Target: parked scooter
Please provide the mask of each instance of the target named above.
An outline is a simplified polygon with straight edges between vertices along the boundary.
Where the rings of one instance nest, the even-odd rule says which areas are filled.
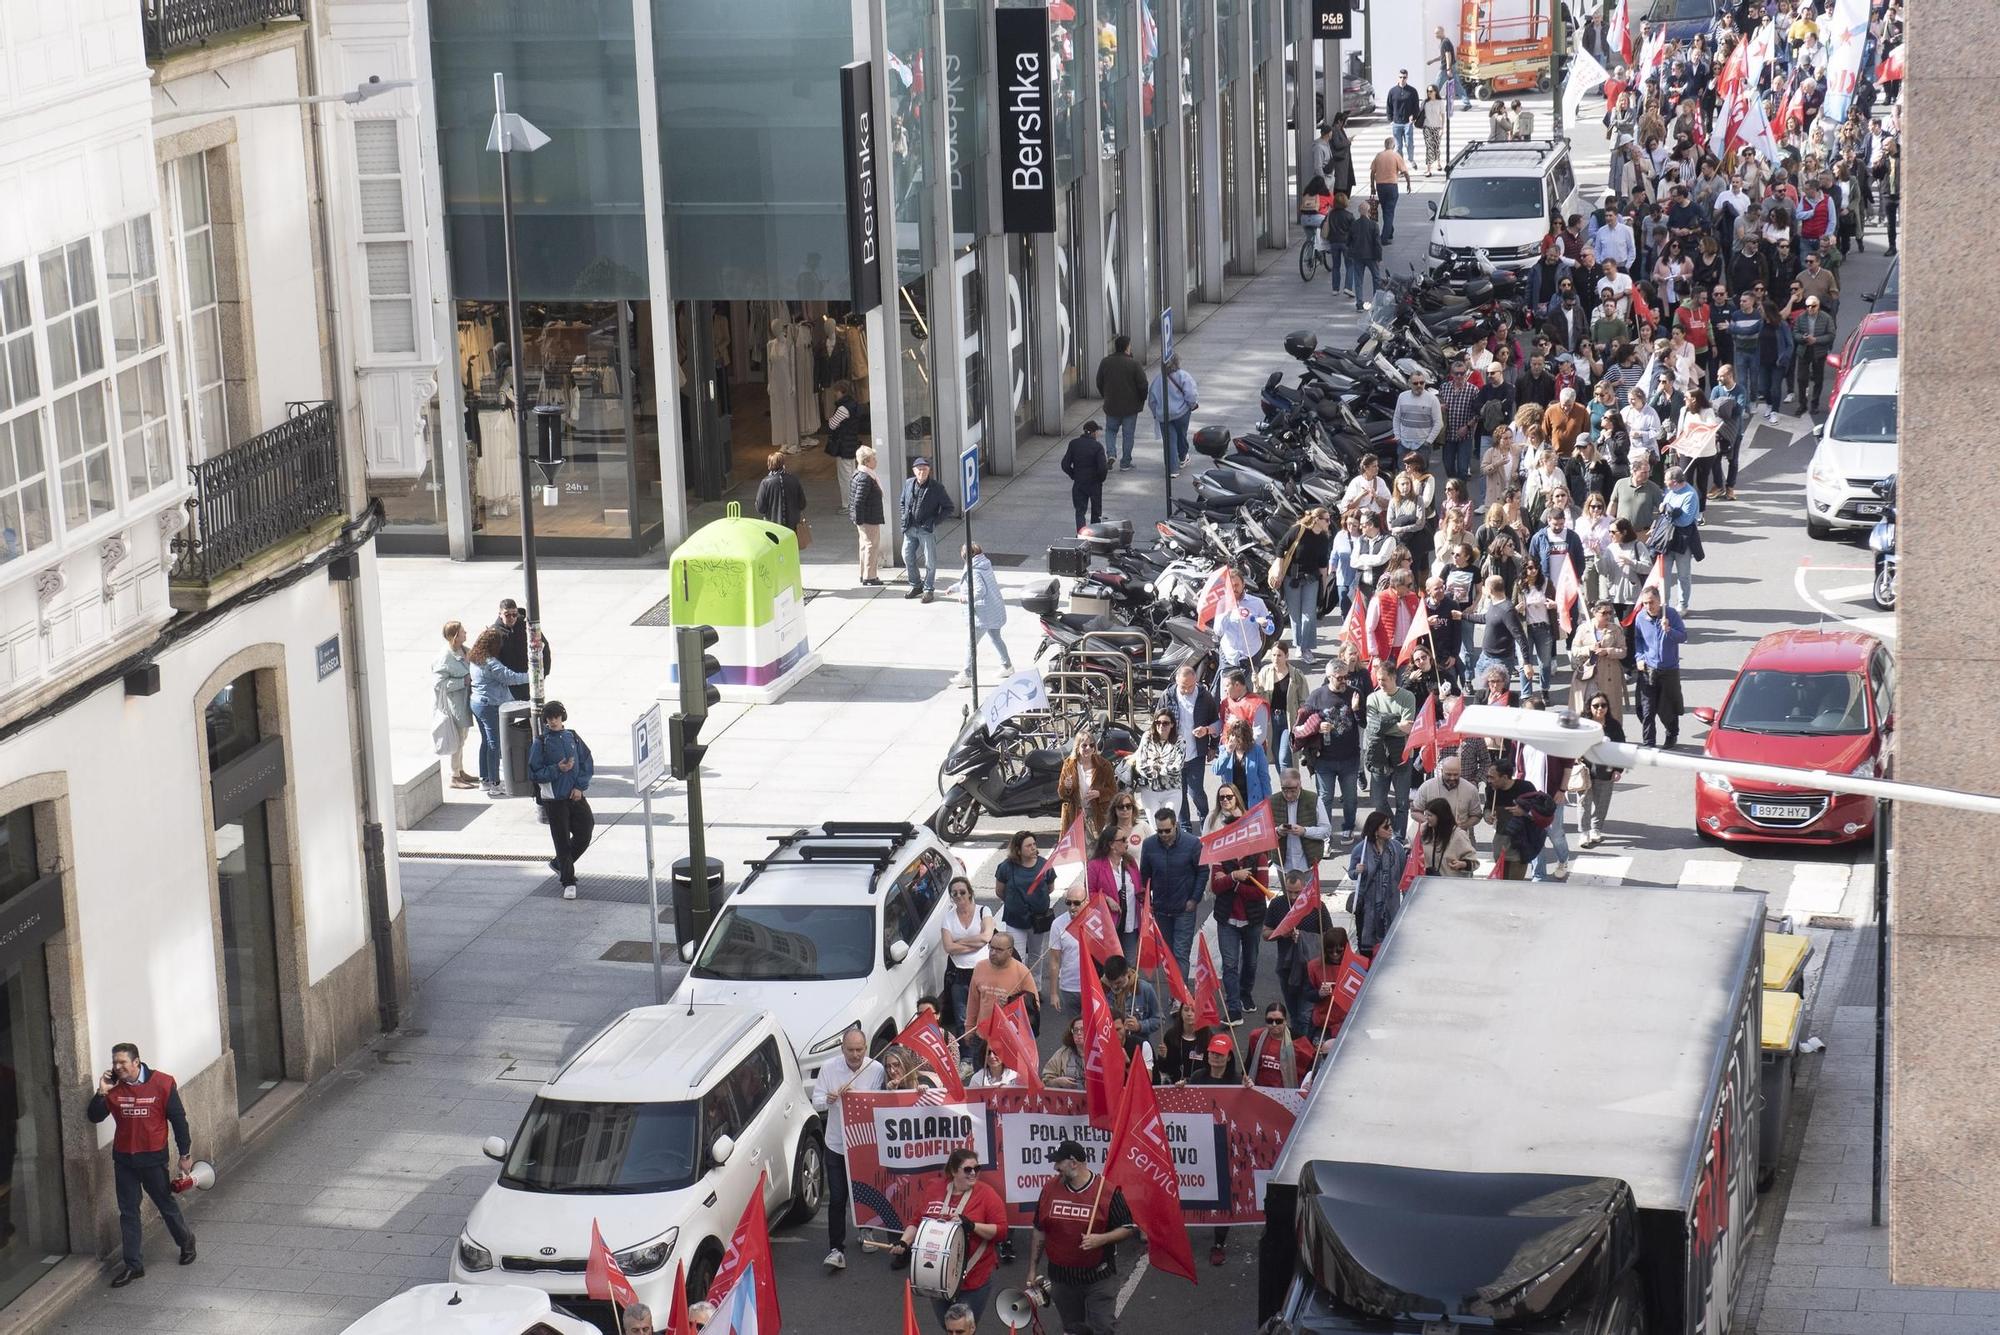
[[[1872,490],[1887,503],[1882,516],[1874,526],[1868,540],[1869,547],[1875,554],[1872,587],[1872,600],[1877,608],[1892,612],[1896,606],[1897,530],[1896,502],[1897,478],[1892,475],[1875,483]]]
[[[1065,755],[1060,749],[1033,747],[1011,719],[1001,725],[997,735],[989,733],[982,719],[976,714],[969,717],[940,769],[941,804],[928,823],[946,843],[959,844],[971,835],[982,815],[1018,819],[1059,816],[1057,785]],[[1100,753],[1115,765],[1134,752],[1137,742],[1130,730],[1114,722],[1100,729]]]

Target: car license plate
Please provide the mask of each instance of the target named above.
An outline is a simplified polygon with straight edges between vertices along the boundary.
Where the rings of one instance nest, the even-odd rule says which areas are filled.
[[[1759,819],[1790,820],[1811,819],[1812,809],[1809,805],[1799,804],[1752,804],[1751,814]]]
[[[1856,504],[1856,513],[1862,516],[1879,516],[1883,510],[1883,505],[1879,503],[1866,502]]]

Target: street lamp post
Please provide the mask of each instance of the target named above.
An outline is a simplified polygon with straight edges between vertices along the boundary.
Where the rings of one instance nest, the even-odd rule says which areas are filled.
[[[498,153],[506,295],[520,493],[519,512],[528,633],[532,728],[539,734],[543,691],[538,571],[535,552],[530,449],[534,438],[525,390],[524,359],[525,355],[518,284],[518,259],[511,191],[510,157],[515,153],[532,153],[551,140],[522,116],[506,111],[503,73],[493,73],[495,113],[486,150]]]

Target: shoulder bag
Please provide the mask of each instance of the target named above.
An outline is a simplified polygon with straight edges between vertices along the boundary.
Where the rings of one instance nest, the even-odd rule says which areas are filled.
[[[1267,586],[1274,591],[1281,590],[1295,552],[1306,531],[1305,523],[1301,522],[1297,534],[1283,555],[1273,560],[1267,571]]]

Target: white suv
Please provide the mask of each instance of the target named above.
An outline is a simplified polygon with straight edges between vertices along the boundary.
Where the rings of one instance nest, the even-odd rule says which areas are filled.
[[[555,1308],[547,1292],[518,1285],[460,1286],[452,1284],[430,1284],[418,1286],[392,1297],[346,1328],[342,1335],[602,1335],[598,1326]]]
[[[532,1286],[579,1316],[611,1318],[609,1307],[584,1296],[593,1220],[640,1297],[659,1314],[669,1311],[676,1260],[686,1263],[688,1292],[705,1293],[760,1175],[765,1175],[765,1209],[779,1222],[802,1223],[818,1210],[826,1186],[819,1122],[801,1086],[796,1060],[773,1015],[740,1006],[679,1004],[627,1011],[588,1043],[538,1092],[511,1144],[492,1136],[483,1151],[503,1165],[498,1181],[477,1202],[451,1256],[450,1279],[462,1283]]]
[[[1434,221],[1428,255],[1432,261],[1454,261],[1457,273],[1467,273],[1481,250],[1499,268],[1523,268],[1536,262],[1552,216],[1566,218],[1587,211],[1578,191],[1568,141],[1535,140],[1473,143],[1457,154],[1450,164],[1443,198],[1429,206]]]
[[[1834,529],[1871,529],[1883,516],[1887,504],[1873,489],[1875,483],[1898,472],[1898,408],[1899,358],[1866,361],[1842,383],[1829,420],[1814,431],[1820,438],[1808,469],[1805,493],[1805,518],[1810,537],[1827,538]]]
[[[806,1083],[840,1047],[842,1032],[858,1023],[877,1048],[915,1014],[918,997],[941,993],[947,965],[939,934],[950,878],[961,870],[934,831],[905,823],[830,822],[777,838],[773,854],[750,864],[751,872],[725,903],[698,947],[684,942],[681,955],[692,963],[672,999],[734,1003],[774,1012],[791,1038]]]

